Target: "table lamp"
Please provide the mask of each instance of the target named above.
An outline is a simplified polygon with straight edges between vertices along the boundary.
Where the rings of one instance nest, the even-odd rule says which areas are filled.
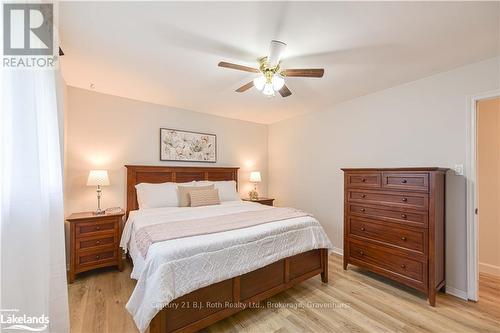
[[[252,200],[257,200],[259,196],[258,192],[257,191],[257,183],[261,182],[261,175],[259,171],[252,171],[250,174],[250,176],[249,180],[254,183],[254,189],[249,192],[249,198]]]
[[[91,170],[89,173],[87,182],[86,186],[97,186],[97,209],[94,213],[94,214],[99,215],[106,213],[101,209],[100,203],[101,193],[101,186],[105,186],[110,185],[108,174],[107,170]]]

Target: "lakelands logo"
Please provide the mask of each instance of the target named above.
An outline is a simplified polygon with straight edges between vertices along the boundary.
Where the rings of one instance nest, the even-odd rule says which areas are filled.
[[[51,3],[3,3],[3,67],[16,68],[52,68],[56,65],[57,59],[54,41],[54,5]]]
[[[18,330],[36,332],[40,332],[44,331],[48,328],[49,320],[48,316],[43,315],[39,316],[28,316],[25,314],[20,314],[18,309],[0,309],[0,320],[1,330]]]

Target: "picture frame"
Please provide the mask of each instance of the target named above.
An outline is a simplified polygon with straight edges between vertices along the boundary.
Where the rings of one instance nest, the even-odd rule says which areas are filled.
[[[216,163],[217,161],[217,136],[214,134],[167,128],[160,128],[160,161],[170,161]]]

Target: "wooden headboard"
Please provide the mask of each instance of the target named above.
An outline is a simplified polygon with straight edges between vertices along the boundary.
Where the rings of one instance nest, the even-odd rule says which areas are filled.
[[[158,166],[124,165],[127,169],[127,207],[126,211],[127,215],[132,210],[137,210],[138,206],[135,185],[142,183],[152,183],[175,182],[181,183],[183,182],[207,180],[217,181],[226,180],[234,180],[237,182],[237,177],[238,167],[180,167]]]

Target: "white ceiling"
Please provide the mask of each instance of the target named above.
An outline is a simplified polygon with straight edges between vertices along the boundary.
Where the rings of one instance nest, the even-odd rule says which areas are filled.
[[[289,2],[183,2],[62,2],[60,6],[61,45],[66,55],[62,58],[62,72],[68,85],[88,89],[93,82],[95,91],[154,103],[261,123],[271,123],[305,113],[320,110],[335,103],[495,56],[499,54],[499,2],[371,2],[317,2],[313,3]],[[268,98],[253,88],[245,93],[235,93],[235,89],[253,79],[255,74],[216,67],[219,61],[227,61],[256,67],[258,57],[266,56],[271,38],[285,41],[288,45],[282,64],[283,68],[326,68],[323,79],[303,78],[286,78],[293,96]]]

